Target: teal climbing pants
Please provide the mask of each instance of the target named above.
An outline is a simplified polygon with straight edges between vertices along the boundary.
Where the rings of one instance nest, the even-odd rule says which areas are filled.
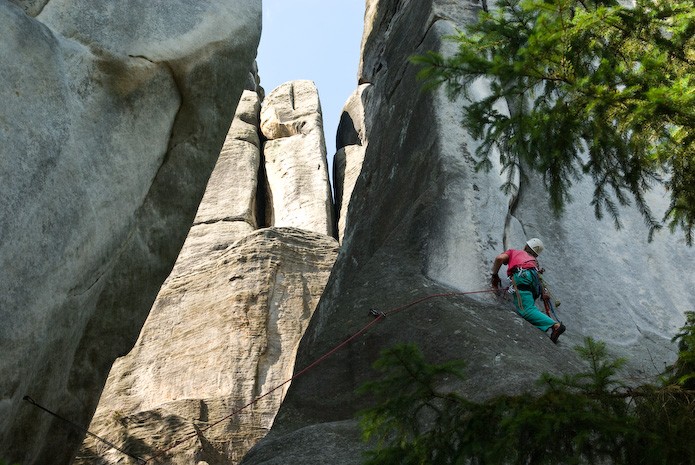
[[[537,308],[535,304],[535,298],[533,292],[526,289],[537,287],[537,279],[531,271],[526,270],[515,273],[512,277],[513,283],[517,286],[513,295],[513,301],[518,313],[526,320],[542,331],[546,331],[556,323],[553,319]]]

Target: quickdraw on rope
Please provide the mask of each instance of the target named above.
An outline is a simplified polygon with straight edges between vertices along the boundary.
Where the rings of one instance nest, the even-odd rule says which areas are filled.
[[[498,292],[498,289],[487,289],[476,291],[440,293],[428,295],[384,312],[370,308],[369,315],[376,317],[351,336],[333,348],[288,379],[242,406],[234,410],[224,417],[202,428],[198,425],[194,425],[195,431],[176,441],[170,446],[157,452],[146,459],[133,455],[97,435],[40,405],[27,396],[23,399],[45,411],[114,449],[135,460],[141,465],[146,465],[161,456],[184,443],[194,438],[243,411],[311,370],[344,347],[349,344],[388,316],[401,312],[418,304],[434,298]]]

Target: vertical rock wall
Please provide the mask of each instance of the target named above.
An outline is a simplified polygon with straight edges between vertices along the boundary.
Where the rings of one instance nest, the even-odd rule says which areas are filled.
[[[650,380],[676,356],[670,340],[683,321],[683,312],[695,308],[694,294],[683,287],[689,282],[675,277],[687,276],[695,253],[676,236],[662,234],[650,245],[638,211],[623,210],[624,229],[614,230],[612,224],[595,220],[589,208],[590,185],[577,183],[573,204],[563,218],[553,218],[548,211],[545,189],[533,176],[528,183],[517,182],[517,192],[511,197],[502,193],[499,165],[489,172],[475,172],[475,142],[460,125],[464,100],[450,101],[442,91],[422,92],[409,56],[429,50],[453,51],[444,38],[477,16],[480,1],[416,0],[369,0],[367,4],[359,83],[371,85],[364,109],[366,152],[350,201],[341,249],[326,289],[298,351],[297,371],[321,359],[321,365],[295,379],[269,435],[247,454],[242,465],[319,464],[360,464],[366,445],[361,442],[355,414],[371,400],[355,394],[355,388],[375,376],[370,367],[382,349],[404,342],[415,342],[433,363],[455,358],[467,361],[466,379],[459,383],[444,382],[441,389],[453,389],[473,399],[534,389],[535,382],[543,372],[572,373],[585,368],[572,348],[588,336],[605,341],[612,355],[627,357],[626,382]],[[514,313],[511,302],[491,294],[463,294],[488,290],[490,267],[495,256],[508,247],[521,247],[528,236],[539,236],[547,243],[541,261],[554,294],[563,302],[558,313],[568,328],[558,345]],[[368,326],[370,308],[386,312],[399,309],[343,348],[341,343]],[[486,95],[483,82],[472,94]],[[658,210],[659,192],[652,199]]]
[[[364,107],[369,95],[370,84],[361,84],[348,99],[343,109],[338,129],[337,140],[337,151],[334,158],[334,190],[335,208],[338,220],[337,224],[339,241],[342,242],[346,226],[348,209],[354,186],[361,171],[368,142],[366,138],[366,130],[364,124]]]
[[[203,461],[210,465],[226,465],[238,463],[248,449],[268,432],[287,387],[281,385],[291,377],[296,348],[328,278],[337,249],[335,239],[294,228],[270,228],[242,235],[238,241],[224,246],[224,236],[218,241],[213,230],[207,232],[206,248],[219,250],[199,259],[195,268],[169,278],[160,292],[134,350],[114,364],[98,408],[89,429],[133,456],[173,465],[196,464]],[[75,464],[122,463],[129,457],[89,436],[76,460]]]
[[[268,180],[267,193],[266,221],[269,225],[302,227],[321,234],[334,235],[334,216],[328,174],[321,108],[317,90],[313,82],[300,80],[286,83],[273,90],[265,99],[261,113],[261,131],[266,140],[263,147],[266,175]]]
[[[131,349],[161,285],[171,269],[193,219],[254,60],[259,39],[261,2],[256,0],[175,1],[165,2],[92,0],[0,1],[0,99],[4,104],[0,122],[0,280],[0,457],[13,463],[50,465],[67,463],[82,440],[82,434],[21,399],[26,396],[79,424],[88,425],[113,360]]]
[[[326,212],[310,210],[292,218],[293,226],[263,228],[264,189],[280,192],[292,191],[319,204],[331,204],[326,195],[327,179],[319,173],[304,170],[305,165],[313,166],[325,151],[312,144],[294,146],[298,151],[285,152],[291,186],[285,186],[282,179],[264,177],[259,129],[260,98],[255,91],[245,90],[193,224],[172,273],[163,286],[133,350],[114,364],[90,429],[123,450],[115,450],[88,436],[74,464],[116,464],[131,459],[121,451],[156,463],[226,465],[238,463],[247,450],[268,432],[289,383],[297,346],[322,293],[337,253],[337,241],[324,230],[322,234],[312,231],[317,224],[326,224]],[[323,139],[320,113],[296,101],[295,108],[315,123],[304,127],[303,137],[314,141]],[[302,101],[318,102],[317,90],[311,86]],[[266,132],[278,133],[277,122],[265,121]],[[277,99],[264,102],[266,113],[274,111]],[[287,83],[279,89],[291,88],[295,83]]]

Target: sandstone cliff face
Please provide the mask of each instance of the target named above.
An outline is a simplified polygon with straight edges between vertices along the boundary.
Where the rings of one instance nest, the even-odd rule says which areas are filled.
[[[232,245],[219,244],[214,228],[206,233],[208,248],[221,247],[220,253],[201,257],[195,269],[169,278],[160,292],[134,350],[114,364],[98,408],[89,429],[132,455],[158,463],[226,465],[238,463],[249,448],[269,430],[288,384],[282,385],[291,377],[296,348],[328,278],[337,250],[337,243],[333,238],[293,228],[269,228],[242,235]],[[74,464],[122,464],[128,457],[89,436]]]
[[[225,465],[238,463],[249,448],[268,432],[289,383],[297,346],[322,293],[337,253],[337,241],[329,234],[332,218],[325,209],[330,202],[324,144],[318,92],[311,82],[289,82],[270,93],[262,108],[257,92],[245,90],[192,227],[173,270],[163,286],[133,350],[115,363],[89,429],[123,450],[111,449],[93,437],[87,438],[74,464],[115,464],[132,459],[122,452],[158,463]],[[265,199],[275,199],[264,191],[287,193],[281,198],[286,225],[264,228]],[[287,178],[259,175],[272,172],[278,165],[287,169]],[[314,143],[280,144],[283,137],[297,137]],[[275,135],[274,143],[261,143],[259,132]],[[302,207],[301,198],[310,199],[318,208]],[[284,128],[294,125],[302,128],[301,134]],[[316,176],[316,163],[322,161],[323,172]],[[288,103],[293,88],[300,97]],[[271,146],[271,160],[261,152]]]
[[[79,445],[82,436],[21,399],[27,395],[81,425],[89,422],[113,360],[131,348],[161,285],[171,269],[187,233],[254,60],[260,33],[260,0],[218,0],[210,2],[169,1],[163,9],[159,3],[136,1],[115,3],[107,0],[0,1],[0,99],[4,104],[0,120],[0,196],[3,200],[0,212],[0,373],[0,457],[25,464],[65,464]]]
[[[468,379],[445,386],[478,399],[530,389],[541,372],[572,372],[582,368],[571,348],[588,335],[607,341],[613,354],[628,357],[626,380],[656,373],[674,357],[669,339],[695,304],[687,279],[695,252],[665,233],[648,246],[639,213],[624,211],[622,232],[595,220],[586,205],[591,186],[579,183],[567,215],[556,220],[547,211],[544,188],[536,181],[518,185],[514,197],[502,195],[499,172],[474,172],[474,140],[459,126],[461,101],[451,102],[441,93],[421,93],[408,57],[417,52],[448,49],[442,38],[475,17],[480,1],[422,0],[368,0],[358,89],[346,106],[335,169],[341,248],[330,278],[333,218],[325,210],[327,185],[322,180],[307,201],[295,187],[298,177],[322,178],[322,135],[304,131],[317,121],[318,97],[305,90],[308,83],[290,83],[267,98],[278,106],[263,109],[263,138],[257,139],[258,96],[247,92],[183,250],[132,351],[115,364],[91,428],[135,454],[169,463],[231,463],[273,424],[270,433],[244,457],[242,464],[359,464],[364,449],[354,415],[371,400],[356,396],[355,388],[373,376],[370,366],[381,350],[400,342],[416,342],[432,362],[464,357],[468,364]],[[160,36],[168,28],[155,20],[152,35],[141,41],[135,25],[121,38],[112,38],[115,23],[92,16],[96,10],[122,17],[121,6],[88,9],[76,1],[17,1],[0,5],[0,50],[13,50],[38,36],[29,52],[0,69],[2,101],[25,104],[14,119],[0,118],[4,146],[0,163],[0,191],[8,201],[0,219],[1,236],[14,238],[0,247],[3,349],[0,412],[2,453],[23,463],[66,463],[75,438],[19,400],[26,392],[79,423],[86,425],[111,360],[128,352],[190,224],[214,159],[205,152],[235,104],[216,100],[232,88],[211,63],[227,66],[234,59],[201,39],[218,21],[191,21],[191,4],[180,6],[185,18],[163,21],[176,29],[174,43]],[[486,294],[437,295],[486,289],[491,261],[504,248],[521,246],[526,236],[542,236],[548,248],[541,258],[568,329],[557,346],[511,311],[511,303]],[[239,8],[232,36],[253,39],[257,3],[208,2],[212,7]],[[83,463],[127,463],[128,458],[92,440],[81,452]],[[334,349],[373,321],[369,309],[387,311],[411,304],[333,354]],[[294,349],[326,279],[327,285],[299,346],[293,382],[274,421],[294,357]],[[231,415],[239,406],[277,386],[281,388],[239,415]],[[27,123],[38,116],[52,122],[43,133]],[[74,19],[54,8],[70,4],[80,7]],[[62,102],[61,111],[46,111],[44,100]],[[261,160],[263,143],[277,154]],[[39,66],[41,79],[24,81]],[[193,86],[207,74],[216,82]],[[102,117],[111,131],[97,131]],[[308,114],[295,102],[310,102]],[[296,154],[309,150],[306,164]],[[192,57],[211,58],[202,64]],[[94,92],[104,86],[114,92]]]
[[[265,99],[261,113],[260,128],[266,140],[263,150],[267,180],[267,203],[266,212],[268,224],[276,226],[288,226],[301,227],[322,234],[334,235],[334,217],[328,175],[325,142],[322,126],[322,115],[318,92],[313,82],[299,80],[286,83],[273,90]]]
[[[364,127],[366,146],[362,167],[351,196],[340,253],[323,297],[300,345],[296,370],[301,370],[370,323],[369,309],[389,310],[425,299],[384,320],[292,384],[269,435],[245,456],[242,465],[319,464],[360,464],[363,449],[354,415],[369,399],[356,396],[355,388],[374,375],[370,367],[380,350],[400,342],[416,342],[432,362],[461,357],[467,361],[468,379],[448,386],[476,399],[531,389],[541,372],[572,372],[583,368],[572,348],[588,335],[607,342],[611,354],[628,358],[627,382],[656,374],[675,358],[670,339],[683,321],[683,312],[695,308],[694,294],[686,289],[689,266],[695,255],[676,235],[660,234],[651,245],[638,211],[623,210],[624,229],[616,232],[610,223],[596,221],[588,204],[591,192],[589,183],[579,183],[573,193],[575,202],[559,220],[548,212],[545,190],[536,179],[518,185],[515,197],[507,197],[498,189],[504,181],[496,168],[488,173],[473,170],[475,142],[459,125],[463,100],[450,102],[442,92],[421,92],[408,56],[428,50],[448,50],[442,38],[476,17],[479,1],[436,1],[368,0],[359,82],[370,86],[364,106]],[[556,296],[563,301],[558,313],[568,328],[558,345],[514,314],[510,303],[489,294],[433,297],[440,293],[487,290],[492,259],[507,247],[520,248],[527,237],[540,236],[547,245],[540,261]],[[652,199],[658,211],[659,192]]]
[[[343,240],[348,214],[348,209],[356,181],[361,171],[368,142],[366,136],[366,129],[364,125],[364,108],[370,92],[371,84],[361,84],[348,99],[343,109],[337,135],[337,151],[334,157],[334,191],[335,207],[338,220],[337,226],[339,242]]]

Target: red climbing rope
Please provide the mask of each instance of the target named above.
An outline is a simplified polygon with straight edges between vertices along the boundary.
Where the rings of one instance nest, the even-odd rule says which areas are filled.
[[[488,289],[484,290],[463,292],[456,292],[433,294],[429,295],[406,304],[395,308],[388,311],[383,314],[386,316],[391,315],[397,313],[420,303],[427,300],[437,297],[449,297],[454,296],[475,294],[495,292],[499,289]]]
[[[224,417],[175,442],[172,446],[162,450],[144,461],[145,464],[173,449],[193,438],[241,412],[291,382],[310,371],[331,356],[366,332],[372,327],[388,316],[398,313],[425,301],[435,298],[497,292],[499,289],[486,289],[475,291],[440,293],[428,295],[405,304],[391,309],[385,312],[379,312],[373,311],[370,313],[376,317],[373,320],[364,326],[351,336],[296,373],[290,378],[239,408],[236,409]]]
[[[145,465],[191,439],[236,415],[296,379],[310,371],[318,365],[363,334],[367,332],[370,328],[389,316],[398,313],[425,301],[440,297],[448,297],[484,293],[497,292],[498,288],[474,291],[431,294],[383,312],[373,310],[369,313],[376,317],[351,336],[333,348],[285,381],[221,418],[203,428],[196,427],[196,431],[176,441],[170,446],[145,459],[130,454],[111,443],[81,427],[74,425],[88,434],[95,437],[105,444],[129,457],[133,458],[141,464]],[[26,395],[25,399],[34,405],[56,416],[56,414],[39,405]],[[72,424],[69,420],[59,417],[61,419]]]
[[[243,406],[234,410],[226,416],[187,436],[177,441],[171,446],[160,451],[143,462],[146,464],[155,458],[160,456],[189,440],[208,430],[243,411],[302,375],[309,371],[316,366],[368,330],[372,326],[384,318],[384,314],[379,316],[350,337],[341,343],[300,371],[295,374],[290,378],[254,399]]]

